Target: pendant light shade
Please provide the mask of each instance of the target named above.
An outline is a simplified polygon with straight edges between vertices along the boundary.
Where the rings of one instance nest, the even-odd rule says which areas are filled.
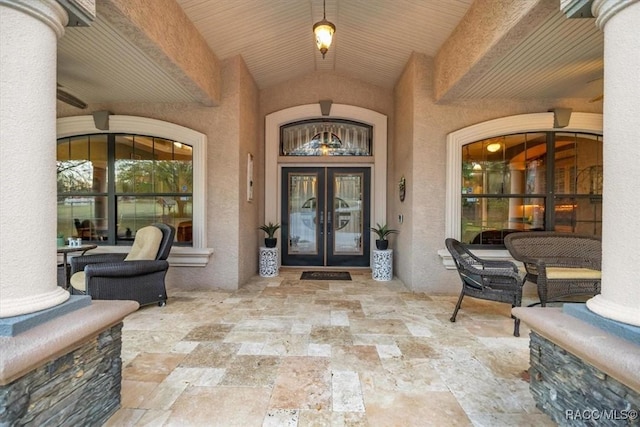
[[[323,0],[323,19],[313,25],[313,31],[315,35],[317,48],[319,49],[322,54],[323,60],[332,42],[332,37],[335,32],[336,28],[334,24],[326,20],[326,8],[325,1]]]

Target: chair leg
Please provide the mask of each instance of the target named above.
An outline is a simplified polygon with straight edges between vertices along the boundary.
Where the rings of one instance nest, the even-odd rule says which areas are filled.
[[[464,291],[464,286],[463,289],[462,289],[458,300],[452,316],[450,319],[451,322],[455,322],[457,314],[461,306],[462,301],[465,294]]]
[[[515,337],[519,337],[520,336],[519,331],[520,324],[520,320],[519,318],[515,318],[514,323],[514,333],[513,333]]]
[[[546,290],[543,290],[539,285],[538,288],[538,293],[540,301],[540,306],[542,307],[546,307],[547,299],[547,294]]]

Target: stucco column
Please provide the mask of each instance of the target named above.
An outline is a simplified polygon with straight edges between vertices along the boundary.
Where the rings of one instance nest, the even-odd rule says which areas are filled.
[[[640,0],[595,0],[592,9],[597,24],[604,32],[604,123],[603,130],[604,136],[603,153],[604,171],[602,244],[603,248],[602,271],[602,293],[587,302],[587,307],[601,316],[640,327],[640,287],[638,283],[638,267],[640,263],[640,200],[636,191],[640,182],[640,170],[638,163],[640,156],[640,87],[637,80],[640,67]]]
[[[0,318],[30,313],[57,305],[69,299],[68,292],[57,286],[56,231],[57,222],[56,199],[56,70],[57,41],[62,35],[69,16],[55,0],[0,0]]]

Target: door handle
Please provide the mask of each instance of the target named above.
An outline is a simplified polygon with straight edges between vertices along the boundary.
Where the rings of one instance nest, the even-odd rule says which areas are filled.
[[[324,227],[324,213],[325,212],[321,211],[319,213],[319,229],[320,235],[323,235]]]
[[[327,213],[327,234],[330,235],[332,231],[332,220],[333,212],[329,211]]]

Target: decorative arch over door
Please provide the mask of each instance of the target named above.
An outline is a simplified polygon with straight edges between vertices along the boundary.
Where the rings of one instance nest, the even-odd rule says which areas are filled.
[[[265,221],[279,221],[282,215],[281,208],[282,195],[280,185],[283,166],[367,166],[371,168],[371,223],[386,223],[386,205],[387,201],[386,188],[387,166],[387,116],[371,110],[355,106],[340,104],[332,104],[329,116],[322,116],[320,103],[297,106],[285,109],[267,115],[265,121],[265,202],[264,207]],[[371,125],[373,134],[373,156],[366,159],[356,159],[346,156],[340,159],[334,158],[318,157],[307,159],[293,158],[284,158],[279,155],[279,147],[280,127],[288,123],[318,118],[351,120]]]

